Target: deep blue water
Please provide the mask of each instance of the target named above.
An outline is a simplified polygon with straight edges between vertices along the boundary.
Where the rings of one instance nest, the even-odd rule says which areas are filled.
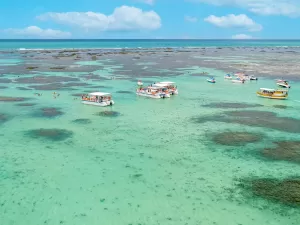
[[[172,47],[182,48],[195,47],[230,47],[228,46],[237,47],[251,47],[255,46],[260,47],[290,46],[300,46],[300,40],[198,40],[194,39],[190,40],[179,40],[171,39],[173,40],[159,39],[103,39],[97,40],[93,39],[87,40],[72,39],[54,40],[49,40],[41,39],[43,40],[21,39],[16,40],[14,39],[0,39],[0,50],[23,49],[50,49],[73,48],[149,48]]]

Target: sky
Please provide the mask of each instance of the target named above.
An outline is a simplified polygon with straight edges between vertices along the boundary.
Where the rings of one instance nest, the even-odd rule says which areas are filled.
[[[300,0],[47,0],[12,0],[14,1],[5,0],[1,2],[0,13],[0,39],[13,38],[23,38],[60,39],[64,38],[81,39],[107,39],[114,38],[121,39],[132,38],[167,39],[300,39]]]

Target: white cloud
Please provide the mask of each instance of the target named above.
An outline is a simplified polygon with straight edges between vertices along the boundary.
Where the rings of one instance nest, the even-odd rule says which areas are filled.
[[[253,37],[249,35],[243,34],[236,34],[238,35],[234,35],[233,34],[232,39],[252,39]]]
[[[153,30],[157,29],[161,27],[161,18],[156,12],[152,11],[144,11],[138,8],[126,6],[122,6],[115,9],[111,15],[106,15],[101,13],[91,12],[67,12],[61,13],[49,12],[41,15],[36,18],[43,20],[51,20],[57,23],[79,27],[87,30],[114,31],[147,30]]]
[[[195,17],[190,16],[186,16],[184,17],[185,21],[193,23],[197,22],[199,20]]]
[[[231,6],[244,8],[254,13],[262,15],[282,15],[291,17],[295,17],[300,16],[300,1],[298,0],[186,0],[188,1],[205,3],[220,6]]]
[[[232,14],[228,14],[230,15],[218,17],[214,15],[210,15],[210,16],[204,19],[204,21],[208,22],[216,26],[224,28],[234,27],[235,28],[243,28],[248,30],[252,32],[262,30],[262,25],[258,24],[246,15],[244,14],[236,15]]]
[[[36,38],[67,38],[71,36],[71,33],[58,30],[48,29],[42,29],[36,26],[31,26],[21,29],[14,29],[12,28],[4,30],[4,32],[10,34],[10,35],[26,37],[31,38],[29,37]]]

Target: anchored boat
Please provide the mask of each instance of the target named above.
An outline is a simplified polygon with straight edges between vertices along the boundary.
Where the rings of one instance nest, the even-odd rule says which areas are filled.
[[[109,93],[97,92],[93,92],[82,96],[82,103],[84,104],[98,106],[104,107],[105,106],[110,106],[114,105],[114,101],[112,99],[112,95]]]
[[[277,89],[278,90],[265,88],[260,88],[260,90],[256,92],[257,96],[265,98],[274,99],[287,99],[288,95],[288,91],[287,90]]]
[[[224,79],[230,79],[231,80],[233,78],[231,74],[226,74],[224,77]]]
[[[175,82],[168,81],[164,81],[162,82],[156,83],[152,85],[153,87],[164,88],[168,89],[168,93],[171,95],[178,95],[178,90],[176,85],[175,87]]]
[[[288,88],[292,87],[287,83],[289,82],[285,81],[279,81],[281,82],[277,82],[277,85],[281,87]]]
[[[237,79],[231,81],[234,83],[238,83],[243,84],[246,82],[244,81],[246,80],[242,79],[237,78]]]
[[[162,98],[170,98],[170,95],[167,88],[153,87],[149,86],[151,87],[143,88],[142,87],[137,89],[136,92],[137,95],[140,96],[151,98],[159,99]]]
[[[211,77],[212,78],[208,78],[207,81],[210,83],[216,83],[216,82],[215,78]]]

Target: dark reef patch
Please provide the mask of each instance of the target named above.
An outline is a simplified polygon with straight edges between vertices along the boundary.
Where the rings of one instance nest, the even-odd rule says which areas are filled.
[[[242,188],[251,193],[255,196],[259,197],[286,205],[296,207],[300,207],[300,178],[295,178],[279,180],[280,179],[272,179],[262,178],[260,179],[241,180],[239,186]]]
[[[4,86],[0,86],[0,89],[7,89],[9,87]]]
[[[13,82],[9,79],[5,78],[0,78],[0,83],[10,83]]]
[[[113,111],[104,111],[94,114],[96,115],[106,117],[117,117],[121,114],[119,112]]]
[[[18,90],[32,90],[32,89],[24,87],[17,87]]]
[[[232,146],[242,146],[248,143],[251,143],[260,141],[262,139],[262,135],[261,134],[257,134],[246,132],[222,132],[224,133],[219,133],[214,135],[212,139],[215,143],[223,145]]]
[[[90,124],[91,122],[91,120],[89,119],[76,119],[72,121],[73,123],[80,124]]]
[[[24,101],[28,100],[28,98],[18,97],[10,97],[0,96],[0,103],[1,101],[4,102],[13,102]]]
[[[68,77],[58,76],[36,76],[34,77],[28,77],[20,78],[16,79],[17,84],[18,83],[27,84],[46,84],[60,82],[64,82],[79,81],[79,79],[77,78]]]
[[[229,109],[234,108],[238,109],[239,108],[245,108],[256,107],[260,107],[264,105],[256,104],[240,103],[229,103],[223,102],[219,102],[217,103],[212,103],[204,105],[204,107],[215,108]]]
[[[60,108],[49,107],[51,108],[41,108],[36,114],[35,112],[35,116],[40,117],[54,118],[56,117],[64,114],[63,112],[58,109]]]
[[[129,91],[118,91],[115,93],[126,94],[133,94],[135,92]]]
[[[261,152],[263,156],[269,158],[269,159],[278,160],[288,161],[298,163],[300,164],[300,141],[281,141],[279,142],[275,142],[276,146],[277,145],[275,148],[266,148],[261,151],[263,152]]]
[[[9,119],[8,115],[1,113],[0,114],[0,124],[5,122],[9,120]]]
[[[72,96],[76,97],[80,97],[84,94],[82,93],[75,93],[73,94],[72,95]]]
[[[300,133],[300,120],[298,119],[286,117],[278,117],[275,113],[266,111],[248,111],[228,111],[223,113],[226,115],[218,115],[218,114],[211,116],[197,117],[192,119],[195,123],[216,122],[232,123],[256,127],[263,127],[291,133]]]
[[[17,106],[27,107],[36,105],[36,103],[21,103],[17,104]]]
[[[30,136],[32,138],[41,138],[53,141],[62,141],[66,139],[71,137],[73,134],[73,132],[65,129],[45,129],[41,128],[41,129],[30,130],[26,132],[26,135]]]
[[[59,90],[63,89],[63,85],[60,83],[51,83],[53,84],[37,85],[33,85],[28,87],[31,88],[35,90]]]
[[[289,107],[285,105],[275,105],[272,107],[279,109],[286,109]]]

